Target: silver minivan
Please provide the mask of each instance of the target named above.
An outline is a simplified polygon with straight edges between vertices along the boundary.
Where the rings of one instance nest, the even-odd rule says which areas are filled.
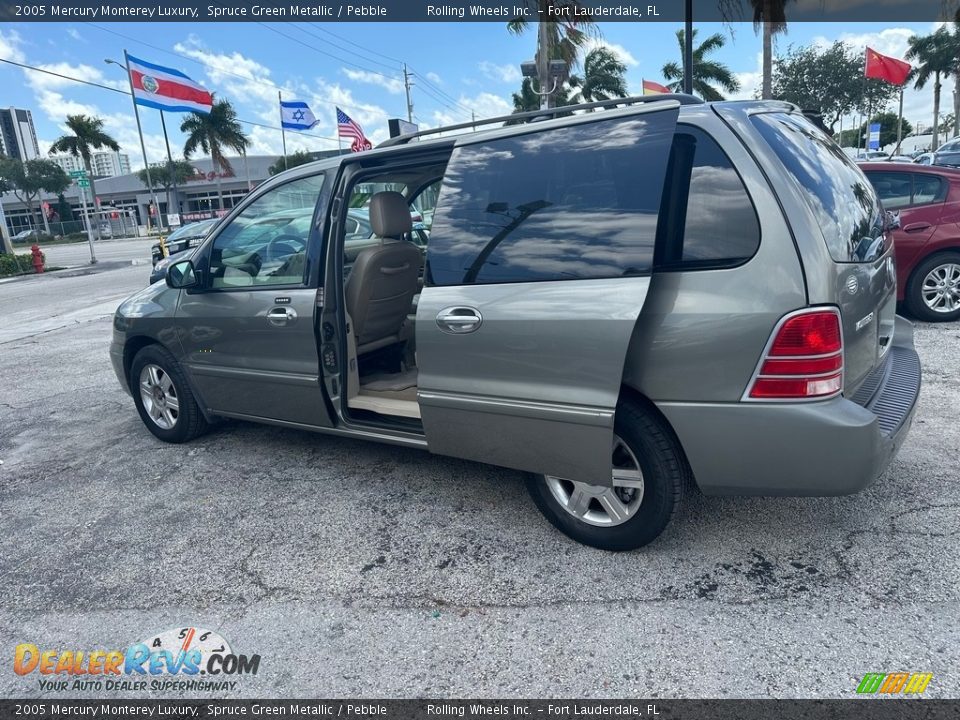
[[[641,547],[664,531],[688,486],[713,495],[837,495],[859,491],[884,471],[908,431],[920,390],[920,367],[909,323],[896,315],[895,268],[890,228],[895,225],[857,165],[792,105],[774,102],[703,103],[689,96],[667,95],[592,103],[546,119],[543,111],[486,121],[478,132],[459,127],[391,139],[373,151],[349,154],[292,169],[257,187],[186,260],[170,266],[165,280],[127,299],[115,313],[111,359],[148,430],[165,442],[191,441],[221,416],[403,445],[524,471],[531,496],[552,524],[580,542],[615,551]],[[370,227],[359,233],[347,221],[360,210]]]

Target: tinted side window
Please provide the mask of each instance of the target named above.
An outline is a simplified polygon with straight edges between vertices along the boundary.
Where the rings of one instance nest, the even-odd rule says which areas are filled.
[[[923,174],[913,174],[913,204],[927,204],[937,202],[941,202],[946,198],[947,190],[947,182],[941,178],[936,176]]]
[[[910,173],[884,172],[870,172],[866,175],[874,187],[885,209],[893,210],[911,205],[912,184],[910,179],[914,176]]]
[[[454,153],[447,169],[434,218],[428,255],[433,285],[519,282],[618,277],[648,273],[651,269],[661,195],[677,114],[675,109],[626,118],[603,120],[460,147]]]
[[[747,191],[731,162],[713,138],[699,129],[684,127],[677,137],[678,141],[694,142],[693,164],[691,169],[683,237],[682,262],[693,264],[736,264],[752,257],[759,247],[760,237],[759,221]]]
[[[803,117],[795,114],[778,112],[753,115],[750,120],[796,182],[814,214],[832,258],[838,262],[860,262],[859,253],[883,234],[880,207],[876,193],[860,169],[834,142]]]

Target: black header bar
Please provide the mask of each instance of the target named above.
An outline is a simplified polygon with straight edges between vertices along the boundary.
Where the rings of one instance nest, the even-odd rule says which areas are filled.
[[[661,22],[678,23],[684,20],[684,1],[679,0],[556,0],[544,6],[536,0],[476,0],[470,3],[459,0],[376,0],[352,2],[333,2],[321,0],[164,0],[26,0],[19,2],[0,0],[0,21],[5,22],[339,22],[506,22],[513,19],[568,21],[584,18],[585,10],[595,22]],[[808,0],[785,5],[787,23],[808,22],[928,22],[954,19],[960,0]],[[693,18],[695,22],[752,22],[754,18],[751,0],[693,0]]]

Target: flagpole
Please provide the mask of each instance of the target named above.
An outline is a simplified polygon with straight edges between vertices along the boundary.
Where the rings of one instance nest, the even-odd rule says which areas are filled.
[[[899,95],[899,105],[897,129],[897,140],[893,155],[899,154],[902,138],[903,107],[903,85],[901,85]]]
[[[170,174],[170,179],[172,183],[174,203],[179,227],[181,217],[180,215],[178,193],[179,193],[176,179],[176,175],[164,118],[164,112],[160,110],[161,121],[168,158],[168,171]],[[168,226],[169,222],[170,209],[168,206]]]
[[[283,91],[278,90],[278,98],[280,115],[282,140],[283,156],[283,162],[284,170],[287,170],[287,153],[285,139],[285,130],[283,124],[282,92]]]
[[[145,167],[148,188],[159,220],[159,206],[152,183],[142,130],[132,79],[129,63],[129,57],[125,48],[124,55],[129,87],[134,109],[136,121]],[[148,209],[146,226],[149,234],[150,226],[150,214]],[[96,201],[94,198],[94,205]]]
[[[867,60],[869,48],[865,48],[863,76],[861,106],[861,113],[863,113],[866,108],[867,68]],[[867,109],[867,116],[863,124],[864,127],[863,146],[864,153],[867,150],[869,134],[869,112]],[[860,147],[858,137],[858,150]]]

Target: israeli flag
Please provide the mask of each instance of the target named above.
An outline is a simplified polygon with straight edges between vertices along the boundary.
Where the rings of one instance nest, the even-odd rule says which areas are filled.
[[[282,126],[284,129],[299,130],[308,130],[314,127],[318,121],[306,103],[301,101],[280,101]]]

